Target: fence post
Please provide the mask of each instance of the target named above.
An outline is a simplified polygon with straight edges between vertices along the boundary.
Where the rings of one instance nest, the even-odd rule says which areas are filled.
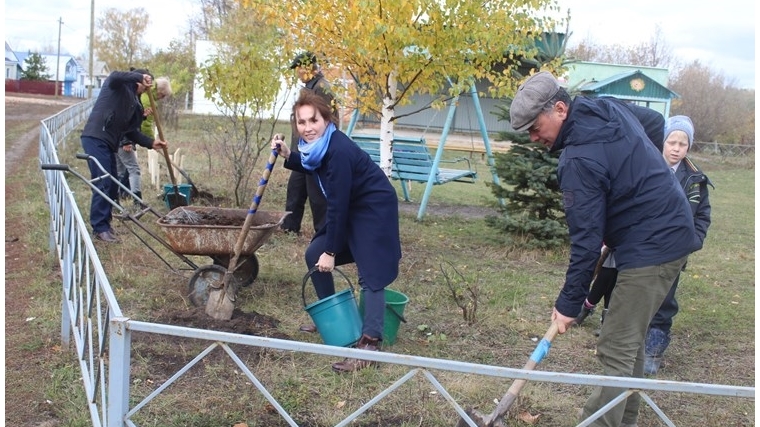
[[[128,317],[115,317],[110,320],[109,331],[109,350],[108,354],[109,360],[107,365],[108,373],[107,414],[104,418],[106,422],[106,427],[122,427],[129,408],[130,364],[131,333],[127,327]]]

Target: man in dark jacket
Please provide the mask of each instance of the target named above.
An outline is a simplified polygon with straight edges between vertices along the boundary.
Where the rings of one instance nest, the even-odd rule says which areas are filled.
[[[312,176],[296,171],[292,171],[287,184],[286,201],[285,210],[291,212],[284,220],[281,228],[287,232],[300,233],[302,220],[305,210],[305,204],[308,199],[311,208],[314,231],[318,231],[325,223],[327,203],[318,184]],[[302,90],[310,90],[320,95],[332,105],[335,116],[339,116],[330,84],[325,78],[317,62],[316,56],[308,51],[296,56],[292,62],[290,68],[296,70],[299,80],[306,85]],[[291,117],[292,134],[290,150],[298,152],[299,135],[293,117]]]
[[[541,143],[552,150],[563,150],[559,160],[558,175],[571,241],[571,254],[564,285],[558,297],[551,317],[563,334],[573,323],[587,294],[602,241],[614,248],[619,273],[609,312],[602,329],[597,347],[597,355],[603,366],[603,375],[623,377],[643,377],[644,340],[648,324],[667,294],[675,278],[685,263],[688,254],[699,248],[688,203],[657,148],[652,144],[632,109],[610,99],[577,97],[573,101],[550,72],[540,72],[531,77],[519,87],[510,108],[511,124],[516,131],[528,131],[532,141]],[[640,397],[635,393],[593,422],[592,426],[636,426]],[[613,387],[597,387],[583,408],[583,417],[587,418],[626,390]]]
[[[86,154],[95,158],[110,175],[117,177],[116,154],[121,140],[125,138],[147,148],[160,149],[167,146],[166,142],[142,134],[139,130],[143,117],[143,109],[138,96],[146,91],[153,83],[151,75],[145,70],[136,70],[129,72],[113,71],[105,81],[81,135],[81,143]],[[90,222],[96,239],[111,243],[118,241],[111,226],[112,203],[93,190],[90,213]],[[95,182],[96,186],[113,201],[118,200],[118,186],[110,179],[102,179]],[[102,172],[95,163],[91,161],[89,167],[93,179],[102,175]]]

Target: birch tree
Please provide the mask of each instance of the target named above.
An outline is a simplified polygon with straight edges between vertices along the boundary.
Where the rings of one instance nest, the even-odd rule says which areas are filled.
[[[236,206],[241,206],[248,198],[256,163],[262,152],[269,152],[269,141],[274,132],[275,119],[264,118],[270,116],[276,117],[276,98],[281,86],[281,75],[278,70],[283,66],[281,56],[277,52],[279,36],[274,28],[267,25],[238,6],[223,10],[221,14],[208,22],[218,22],[218,25],[209,29],[209,36],[214,42],[216,53],[204,63],[200,64],[199,75],[200,82],[212,101],[222,113],[225,125],[217,129],[210,129],[206,136],[210,141],[207,147],[208,157],[221,155],[231,180],[230,186],[234,192]]]
[[[113,8],[107,8],[96,21],[97,25],[94,43],[95,57],[107,63],[111,70],[128,71],[130,66],[143,69],[145,63],[150,60],[151,56],[150,46],[144,40],[147,27],[150,22],[150,16],[144,8],[136,8],[123,12]]]
[[[453,0],[335,0],[331,2],[295,1],[239,0],[243,6],[281,32],[281,54],[288,57],[305,50],[313,51],[321,60],[345,71],[353,80],[353,84],[334,84],[335,90],[346,106],[357,109],[363,114],[375,114],[381,121],[381,163],[386,174],[390,175],[391,145],[394,121],[401,117],[396,114],[396,107],[409,104],[414,94],[430,94],[434,102],[419,109],[443,107],[447,101],[470,88],[476,78],[490,81],[489,95],[500,97],[513,95],[518,82],[513,74],[519,65],[519,58],[530,58],[537,53],[534,41],[546,31],[553,31],[558,23],[552,18],[559,9],[554,0],[499,0],[487,1]]]

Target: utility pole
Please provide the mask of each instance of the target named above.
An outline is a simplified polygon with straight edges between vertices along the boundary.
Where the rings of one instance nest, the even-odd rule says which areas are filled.
[[[59,17],[59,25],[58,44],[57,57],[56,66],[55,95],[56,99],[59,94],[59,71],[60,55],[61,33],[61,28],[63,23],[62,21],[62,17]]]
[[[87,98],[90,99],[92,98],[92,87],[94,84],[93,74],[94,52],[94,26],[95,4],[95,0],[91,0],[90,42],[89,45],[89,73],[90,83],[88,86],[88,93]]]

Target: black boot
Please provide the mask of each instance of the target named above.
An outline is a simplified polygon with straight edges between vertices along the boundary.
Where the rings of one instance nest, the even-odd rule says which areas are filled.
[[[593,314],[595,307],[588,308],[585,304],[584,304],[580,313],[576,318],[575,320],[575,324],[579,326],[582,324],[589,315]]]
[[[606,308],[602,310],[602,311],[600,319],[600,328],[595,331],[594,334],[594,335],[598,337],[599,336],[601,332],[601,328],[603,324],[605,317],[608,311],[608,309]]]

